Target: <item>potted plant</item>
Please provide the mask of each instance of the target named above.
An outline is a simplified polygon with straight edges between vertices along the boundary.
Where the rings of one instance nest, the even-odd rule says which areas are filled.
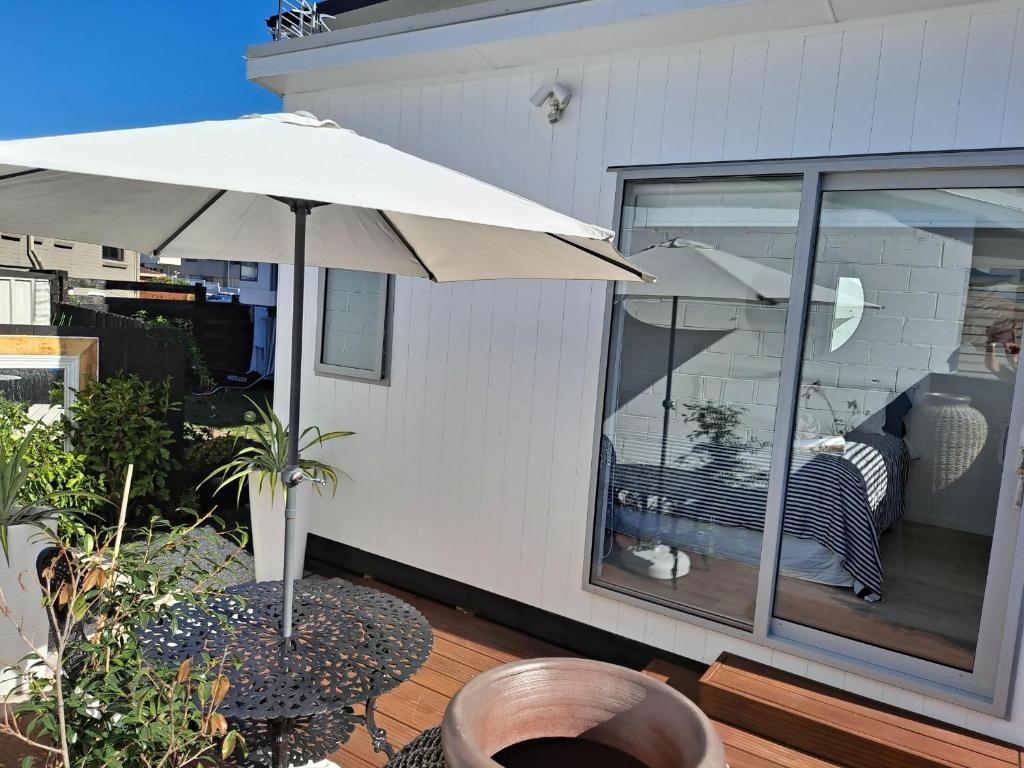
[[[285,491],[280,478],[286,467],[289,426],[284,425],[270,406],[261,407],[250,399],[254,410],[246,414],[247,426],[244,445],[237,450],[234,458],[208,475],[204,482],[221,479],[215,492],[234,484],[237,488],[237,498],[240,503],[242,489],[247,485],[249,493],[252,539],[257,581],[282,580],[284,564]],[[318,493],[329,482],[335,494],[340,470],[323,462],[301,456],[306,451],[329,441],[354,434],[348,431],[324,432],[312,425],[301,432],[299,467]],[[297,563],[303,563],[311,516],[308,503],[303,503],[300,497],[292,555]]]
[[[48,627],[36,576],[36,557],[49,542],[48,527],[56,513],[52,506],[26,500],[26,493],[32,479],[32,470],[28,458],[38,434],[33,429],[17,438],[11,437],[0,441],[0,545],[4,557],[0,565],[0,612],[11,620],[0,625],[0,691],[5,692],[18,681],[20,673],[11,671],[30,650],[45,654],[47,643]]]
[[[174,526],[155,517],[144,530],[119,527],[90,528],[68,516],[62,521],[38,573],[31,576],[53,627],[53,641],[48,653],[31,654],[27,662],[32,673],[0,713],[0,736],[5,744],[0,764],[55,768],[126,768],[146,765],[167,768],[212,768],[237,752],[244,757],[245,743],[220,710],[232,686],[229,677],[237,659],[231,655],[198,652],[179,661],[160,658],[144,640],[144,628],[169,619],[182,605],[203,606],[204,614],[230,628],[229,617],[210,608],[209,597],[217,593],[216,582],[232,564],[245,540],[235,531],[225,532],[222,548],[228,553],[214,565],[201,556],[204,546],[196,536],[212,518],[209,514],[195,518],[191,524]]]

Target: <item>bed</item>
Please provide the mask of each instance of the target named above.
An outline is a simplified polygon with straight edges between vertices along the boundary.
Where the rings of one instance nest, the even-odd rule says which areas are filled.
[[[852,587],[858,595],[869,601],[879,600],[884,588],[879,536],[902,517],[909,455],[903,440],[892,435],[848,434],[845,451],[838,453],[794,451],[786,497],[780,570],[786,575],[836,586]],[[703,553],[754,564],[759,561],[767,497],[769,449],[743,450],[705,443],[691,445],[668,467],[645,463],[619,463],[611,443],[603,443],[604,476],[608,478],[609,529],[643,542],[663,544],[689,552]]]

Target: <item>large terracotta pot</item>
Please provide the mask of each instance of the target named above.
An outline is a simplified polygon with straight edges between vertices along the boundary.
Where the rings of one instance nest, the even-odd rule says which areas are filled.
[[[491,757],[514,745],[541,739],[562,738],[585,739],[620,751],[650,768],[726,768],[724,748],[707,717],[690,700],[672,688],[632,670],[592,660],[553,658],[517,662],[498,667],[473,679],[454,696],[445,714],[442,726],[443,748],[448,768],[497,768],[501,765]]]

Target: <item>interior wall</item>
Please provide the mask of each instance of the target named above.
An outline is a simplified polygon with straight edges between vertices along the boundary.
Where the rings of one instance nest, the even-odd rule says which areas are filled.
[[[594,476],[593,443],[598,417],[607,287],[598,283],[511,281],[442,285],[402,277],[396,280],[390,386],[312,375],[314,328],[304,338],[307,365],[303,387],[303,419],[329,429],[352,428],[359,436],[332,443],[326,455],[353,478],[314,505],[313,532],[701,661],[711,661],[726,649],[858,693],[1009,740],[1024,743],[1024,702],[1015,708],[1012,721],[993,717],[584,591],[586,525]],[[310,110],[379,140],[477,176],[582,219],[612,226],[616,180],[608,166],[1024,145],[1024,31],[1018,7],[1003,3],[778,36],[621,58],[554,65],[365,91],[332,90],[288,95],[285,108]],[[528,102],[532,92],[556,79],[574,90],[572,104],[556,127]],[[287,313],[280,313],[278,370],[289,353]],[[308,291],[305,317],[316,318],[315,291]],[[282,269],[280,294],[290,291],[290,270]],[[277,395],[280,409],[288,392],[281,386]]]

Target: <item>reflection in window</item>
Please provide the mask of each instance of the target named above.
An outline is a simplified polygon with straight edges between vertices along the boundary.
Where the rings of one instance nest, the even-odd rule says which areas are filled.
[[[827,191],[823,196],[814,271],[816,284],[835,286],[836,300],[811,305],[804,347],[799,406],[783,524],[782,559],[811,542],[839,559],[810,582],[780,576],[775,606],[776,616],[874,645],[966,670],[973,668],[1003,468],[1002,464],[1024,320],[1024,193],[1010,189]]]
[[[320,371],[367,379],[382,379],[385,372],[385,352],[389,280],[387,274],[341,269],[327,269],[322,294],[323,300],[318,354]]]
[[[769,458],[774,437],[775,414],[801,186],[798,179],[631,183],[625,188],[620,245],[633,261],[659,277],[655,284],[621,284],[616,291],[602,445],[594,567],[595,583],[648,599],[711,615],[741,626],[752,623],[766,502]]]

